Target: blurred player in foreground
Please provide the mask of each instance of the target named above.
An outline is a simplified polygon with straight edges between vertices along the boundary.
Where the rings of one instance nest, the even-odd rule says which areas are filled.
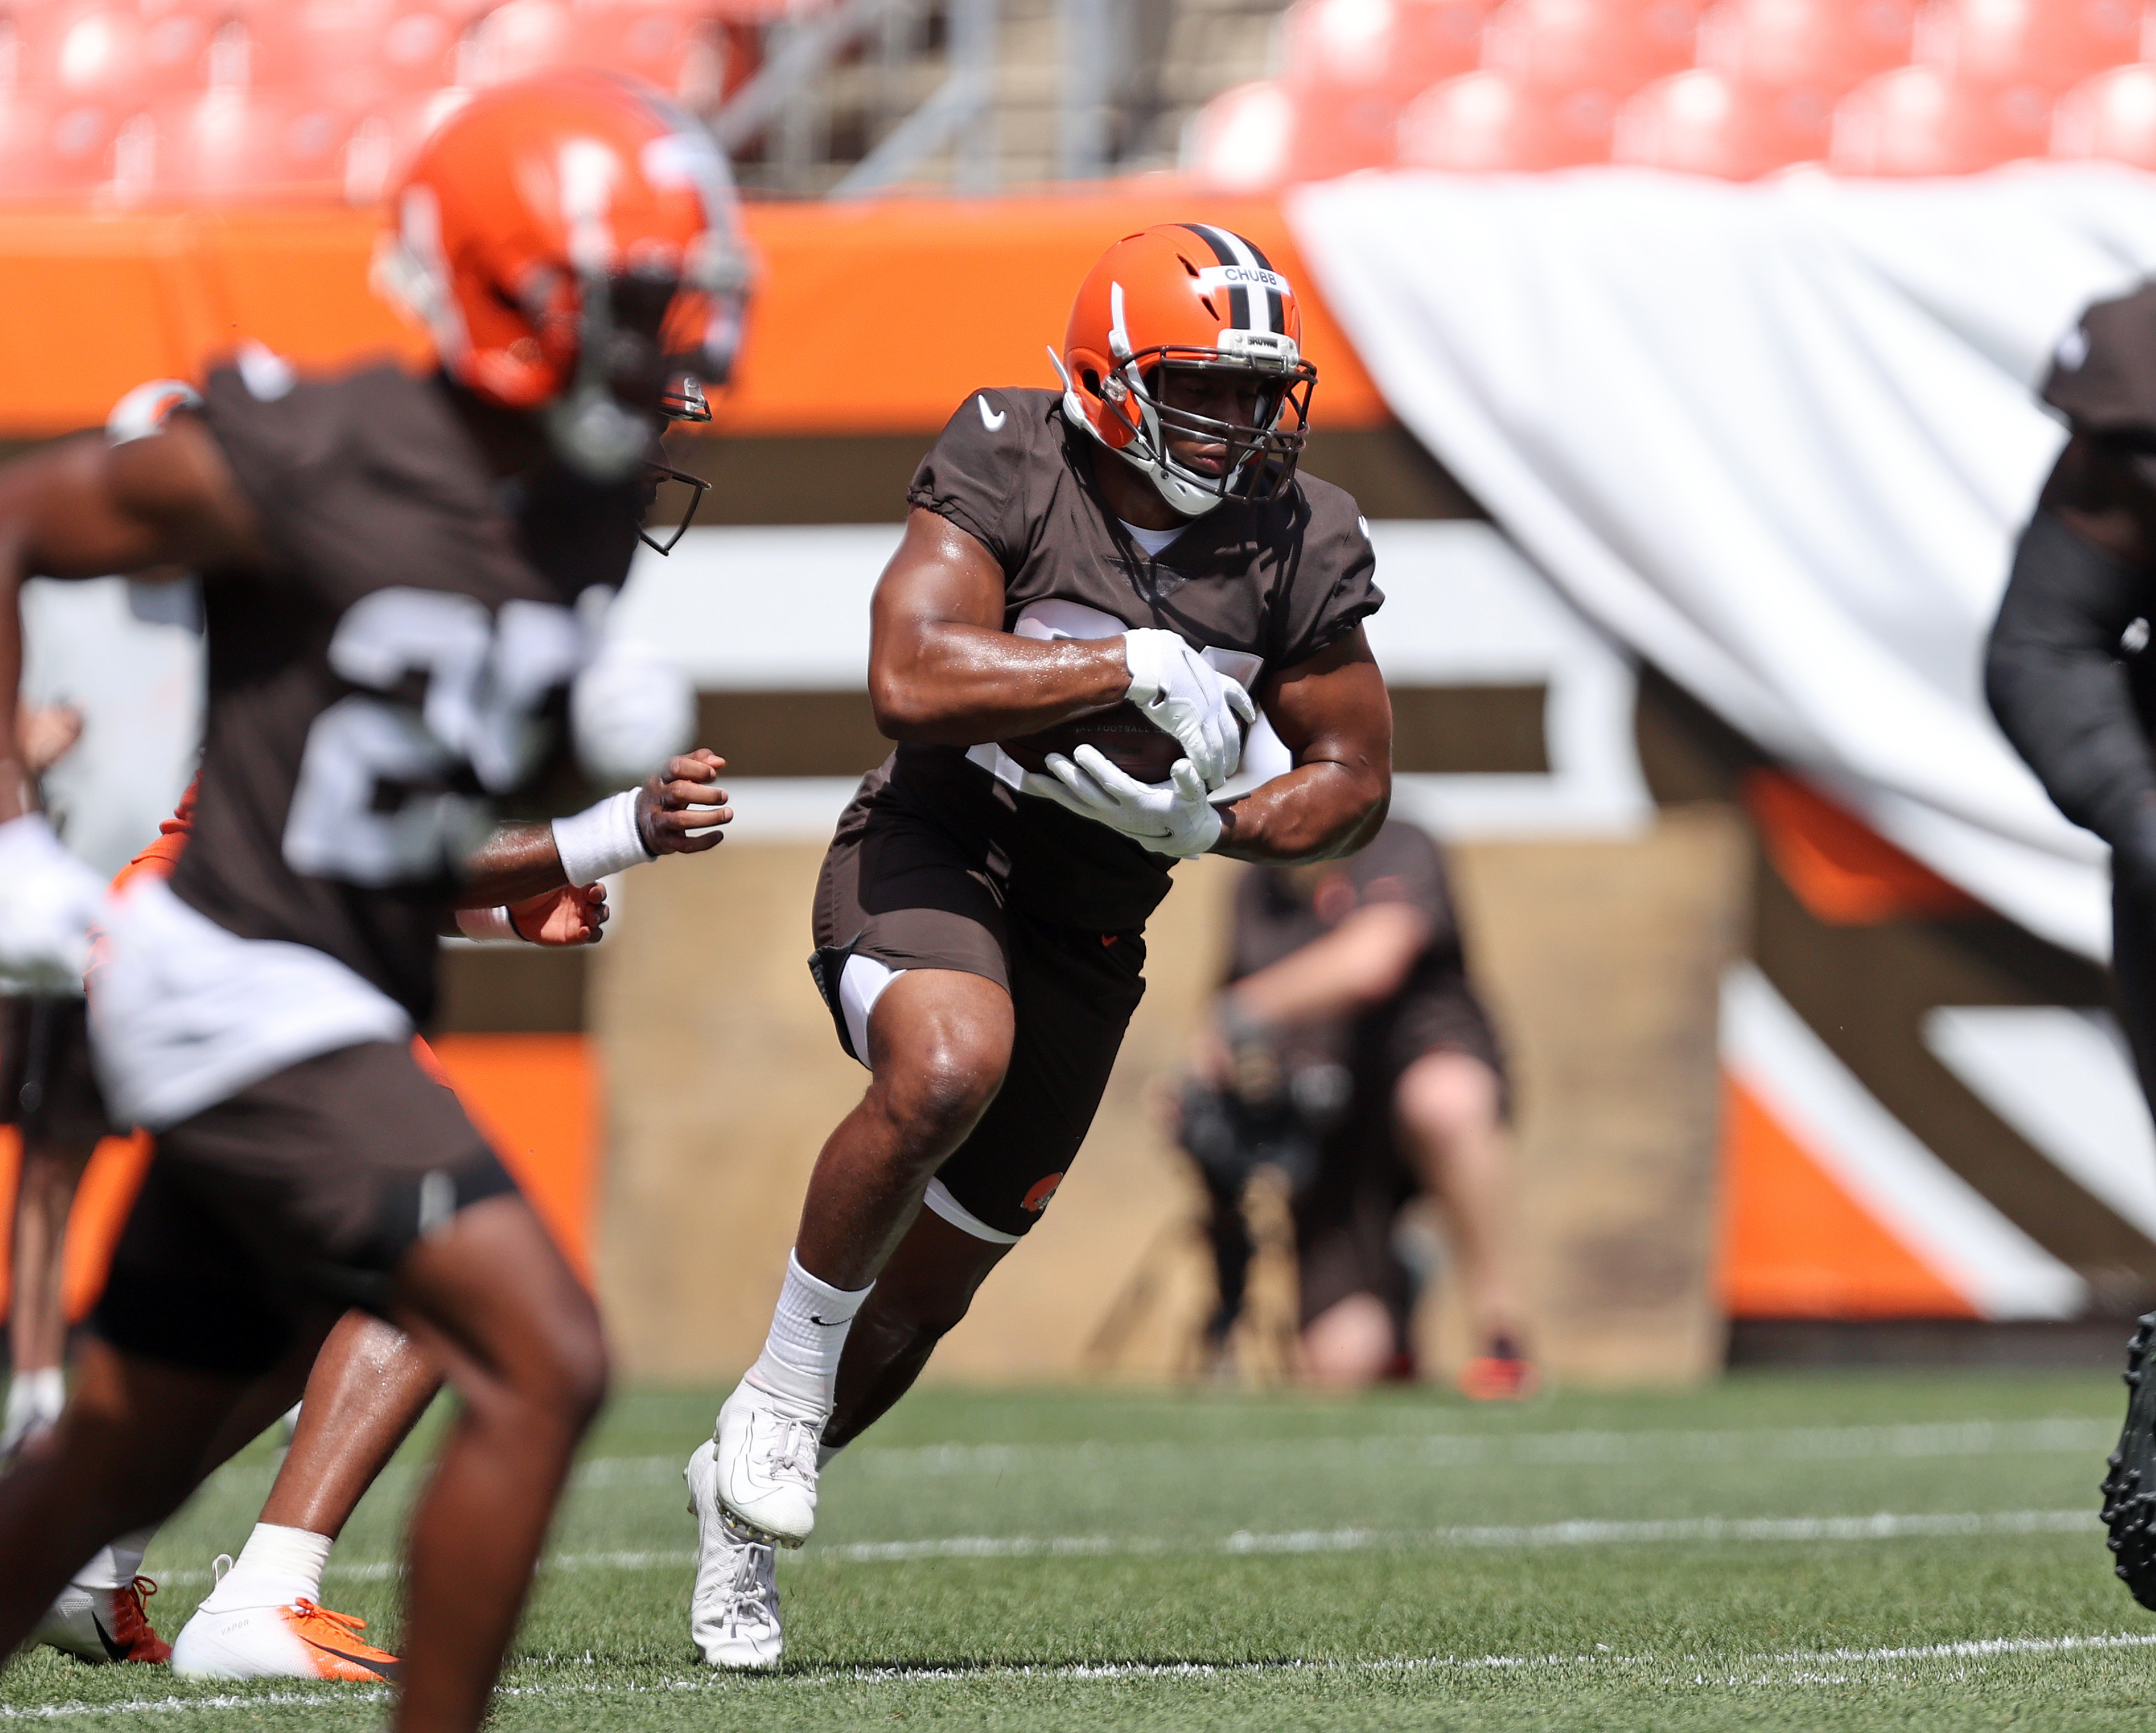
[[[309,1372],[300,1420],[257,1522],[235,1561],[219,1559],[215,1584],[173,1643],[164,1643],[152,1627],[143,1599],[155,1586],[139,1570],[152,1535],[147,1530],[116,1539],[77,1571],[41,1622],[33,1638],[89,1661],[170,1662],[182,1676],[234,1679],[283,1677],[372,1681],[396,1677],[397,1658],[364,1640],[365,1622],[321,1605],[323,1570],[345,1522],[441,1386],[434,1361],[393,1325],[356,1308],[332,1326]],[[608,914],[603,885],[568,886],[506,907],[458,909],[442,930],[483,941],[562,946],[598,943]],[[196,789],[191,786],[155,840],[113,882],[116,893],[138,873],[172,874],[192,830]],[[644,798],[658,810],[700,797],[719,760],[702,753],[674,760],[650,781]],[[64,1112],[81,1122],[102,1124],[106,1116],[94,1078],[69,1071],[54,1076]],[[58,1263],[47,1266],[47,1292],[33,1297],[40,1309],[59,1319]],[[415,1036],[413,1055],[431,1077],[449,1088],[430,1049]],[[67,1216],[64,1203],[50,1227],[55,1247]]]
[[[2092,307],[2061,343],[2042,396],[2067,419],[2071,433],[2022,535],[1987,653],[1986,689],[1995,717],[2064,814],[2111,845],[2113,891],[2113,969],[2126,1031],[2145,1094],[2156,1108],[2156,657],[2149,654],[2149,626],[2156,619],[2156,283]],[[2142,1319],[2128,1352],[2128,1415],[2103,1484],[2103,1514],[2118,1573],[2141,1604],[2156,1609],[2156,1381],[2149,1378],[2156,1313]]]
[[[1214,1345],[1233,1319],[1250,1247],[1241,1211],[1243,1187],[1255,1161],[1272,1160],[1288,1170],[1300,1286],[1301,1354],[1306,1374],[1320,1385],[1344,1389],[1414,1374],[1410,1322],[1419,1281],[1396,1247],[1402,1207],[1424,1194],[1442,1204],[1476,1345],[1460,1380],[1465,1394],[1480,1400],[1518,1399],[1534,1389],[1533,1369],[1522,1353],[1507,1236],[1507,1085],[1498,1041],[1471,982],[1443,856],[1429,836],[1396,818],[1348,861],[1253,870],[1236,887],[1229,982],[1199,1059],[1199,1082],[1183,1095],[1181,1134],[1207,1180],[1223,1305]]]
[[[329,1327],[355,1302],[394,1321],[439,1365],[461,1408],[413,1522],[400,1728],[470,1730],[480,1724],[572,1455],[605,1391],[605,1355],[595,1308],[498,1160],[408,1046],[433,1001],[439,919],[460,902],[492,907],[603,877],[726,820],[716,787],[704,808],[658,810],[633,789],[576,819],[488,828],[490,803],[520,795],[546,768],[560,706],[578,721],[592,620],[626,574],[642,509],[640,477],[676,379],[724,378],[746,275],[724,165],[701,132],[625,83],[562,75],[482,92],[428,141],[396,198],[397,230],[379,268],[435,334],[442,368],[425,378],[383,365],[310,382],[259,352],[212,374],[198,408],[170,415],[153,438],[66,440],[0,473],[3,584],[185,563],[203,575],[209,674],[205,753],[194,830],[170,882],[146,874],[110,907],[92,1014],[100,1069],[114,1110],[157,1133],[157,1155],[120,1242],[65,1413],[0,1484],[0,1653],[18,1647],[72,1570],[99,1545],[171,1513],[214,1464],[290,1404]],[[15,975],[79,974],[97,888],[62,860],[10,779],[0,782],[0,964]],[[0,600],[0,666],[13,687],[20,647],[12,592]]]
[[[98,1141],[110,1130],[92,1082],[85,1008],[80,990],[12,998],[0,1010],[0,1122],[17,1125],[21,1139],[9,1277],[8,1347],[10,1371],[4,1417],[0,1418],[0,1461],[11,1458],[28,1438],[55,1422],[64,1402],[63,1364],[66,1325],[60,1298],[60,1259],[67,1216],[78,1181]],[[68,706],[23,706],[18,710],[17,736],[25,776],[33,784],[74,745],[82,730],[82,716]]]
[[[1080,287],[1059,366],[1066,390],[982,389],[963,401],[912,480],[907,528],[873,599],[870,692],[882,732],[901,743],[842,815],[815,894],[814,969],[845,1051],[871,1070],[870,1088],[820,1152],[767,1343],[685,1470],[701,1538],[690,1633],[713,1665],[773,1665],[783,1647],[772,1545],[800,1545],[813,1528],[820,1461],[857,1436],[904,1394],[986,1276],[1046,1209],[1087,1131],[1142,985],[1144,923],[1168,889],[1171,863],[1210,851],[1266,862],[1342,855],[1376,831],[1389,795],[1390,705],[1360,624],[1380,603],[1368,536],[1348,495],[1296,473],[1314,369],[1302,357],[1294,290],[1246,240],[1199,224],[1157,226],[1111,246]],[[1211,799],[1236,771],[1254,692],[1267,721],[1249,744],[1270,779],[1229,803]],[[1104,743],[1167,779],[1144,782],[1119,769]]]

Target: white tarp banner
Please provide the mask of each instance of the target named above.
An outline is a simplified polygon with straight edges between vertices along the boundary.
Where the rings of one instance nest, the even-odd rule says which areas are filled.
[[[1768,749],[1808,769],[1910,853],[2035,932],[2093,956],[2108,951],[2103,847],[2059,816],[1991,723],[1981,696],[1981,648],[2023,523],[2063,437],[2032,393],[2080,309],[2156,271],[2156,178],[2104,166],[2032,164],[1946,182],[1839,181],[1811,173],[1748,186],[1618,168],[1534,176],[1369,175],[1296,189],[1286,207],[1303,257],[1392,408],[1581,609]]]

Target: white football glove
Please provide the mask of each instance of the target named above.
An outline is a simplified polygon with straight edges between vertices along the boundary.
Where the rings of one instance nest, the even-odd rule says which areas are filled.
[[[1124,635],[1125,658],[1132,679],[1127,697],[1157,726],[1178,740],[1207,790],[1219,788],[1234,775],[1240,762],[1243,728],[1255,722],[1256,707],[1240,682],[1215,671],[1175,632],[1158,629],[1134,629]]]
[[[43,814],[28,813],[0,825],[0,979],[23,990],[49,993],[79,993],[90,959],[90,931],[102,907],[105,888],[104,879],[62,847]]]
[[[640,782],[652,769],[693,744],[696,722],[696,694],[688,680],[676,667],[644,645],[619,640],[608,642],[575,678],[570,697],[571,725],[578,761],[588,775],[602,786],[617,788]]]
[[[1132,838],[1150,851],[1179,859],[1205,853],[1219,839],[1224,826],[1191,760],[1178,760],[1167,782],[1151,785],[1137,781],[1091,745],[1080,745],[1073,758],[1053,753],[1045,759],[1049,774],[1027,773],[1024,791],[1039,795]]]

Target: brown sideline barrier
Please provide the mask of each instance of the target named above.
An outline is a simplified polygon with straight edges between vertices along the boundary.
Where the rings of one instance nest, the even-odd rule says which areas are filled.
[[[716,403],[716,431],[765,435],[932,430],[978,385],[1053,383],[1044,345],[1060,339],[1075,285],[1101,249],[1122,235],[1154,223],[1198,219],[1230,226],[1255,241],[1302,291],[1306,348],[1323,380],[1314,406],[1317,425],[1342,429],[1380,425],[1390,419],[1375,388],[1317,294],[1276,205],[1138,186],[1089,196],[746,205],[746,223],[762,267],[739,378]],[[367,266],[380,219],[374,212],[311,208],[111,213],[0,208],[0,436],[31,438],[100,424],[121,393],[147,378],[194,376],[205,361],[246,339],[263,343],[303,366],[325,366],[384,349],[419,357],[425,347],[367,288]]]

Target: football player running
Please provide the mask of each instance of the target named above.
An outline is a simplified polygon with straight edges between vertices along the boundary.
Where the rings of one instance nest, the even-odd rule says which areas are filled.
[[[2149,648],[2148,623],[2156,614],[2156,280],[2087,309],[2061,344],[2041,396],[2066,419],[2071,434],[2017,543],[2010,578],[1988,642],[1986,692],[1995,717],[2064,815],[2110,844],[2112,886],[2112,965],[2123,1026],[2146,1099],[2156,1108],[2156,656]],[[2141,1318],[2128,1352],[2128,1412],[2102,1487],[2102,1510],[2117,1573],[2142,1605],[2156,1609],[2156,1312]]]
[[[819,1154],[767,1342],[685,1471],[701,1536],[691,1638],[714,1666],[772,1666],[783,1649],[773,1546],[799,1546],[814,1528],[819,1468],[904,1394],[987,1275],[1045,1211],[1086,1134],[1142,985],[1143,928],[1178,860],[1209,851],[1277,863],[1353,852],[1382,822],[1389,794],[1390,708],[1360,623],[1380,604],[1369,541],[1350,496],[1296,471],[1316,371],[1302,356],[1294,289],[1246,239],[1196,224],[1151,228],[1110,248],[1079,289],[1058,367],[1064,390],[983,389],[966,399],[913,478],[906,532],[873,597],[870,688],[881,731],[900,743],[842,815],[815,892],[814,970],[844,1050],[871,1072],[868,1090]],[[1183,748],[1166,781],[1142,784],[1082,737],[1087,717],[1129,702]],[[1255,788],[1227,799],[1241,757]]]
[[[465,892],[465,862],[485,844],[494,904],[599,878],[725,816],[716,787],[703,808],[660,812],[631,790],[580,816],[487,837],[488,806],[528,789],[547,766],[556,714],[582,721],[588,619],[625,577],[642,511],[639,476],[675,380],[724,378],[747,274],[724,164],[703,133],[635,86],[563,74],[481,92],[424,145],[400,191],[381,273],[434,331],[441,366],[429,376],[382,365],[308,381],[260,353],[212,373],[200,404],[153,439],[66,440],[0,473],[0,688],[20,666],[13,591],[29,570],[63,578],[183,563],[203,574],[209,671],[206,742],[195,829],[170,882],[146,875],[110,907],[92,1014],[100,1069],[115,1111],[157,1132],[156,1158],[122,1235],[66,1412],[0,1484],[0,1654],[17,1648],[75,1566],[111,1538],[168,1515],[226,1451],[288,1406],[331,1324],[355,1302],[395,1322],[440,1366],[461,1407],[413,1521],[399,1728],[471,1730],[480,1724],[575,1446],[604,1396],[606,1359],[594,1305],[481,1136],[411,1057],[409,1036],[434,1000],[438,921]],[[11,779],[0,779],[0,962],[15,970],[79,971],[94,894],[55,860]]]

